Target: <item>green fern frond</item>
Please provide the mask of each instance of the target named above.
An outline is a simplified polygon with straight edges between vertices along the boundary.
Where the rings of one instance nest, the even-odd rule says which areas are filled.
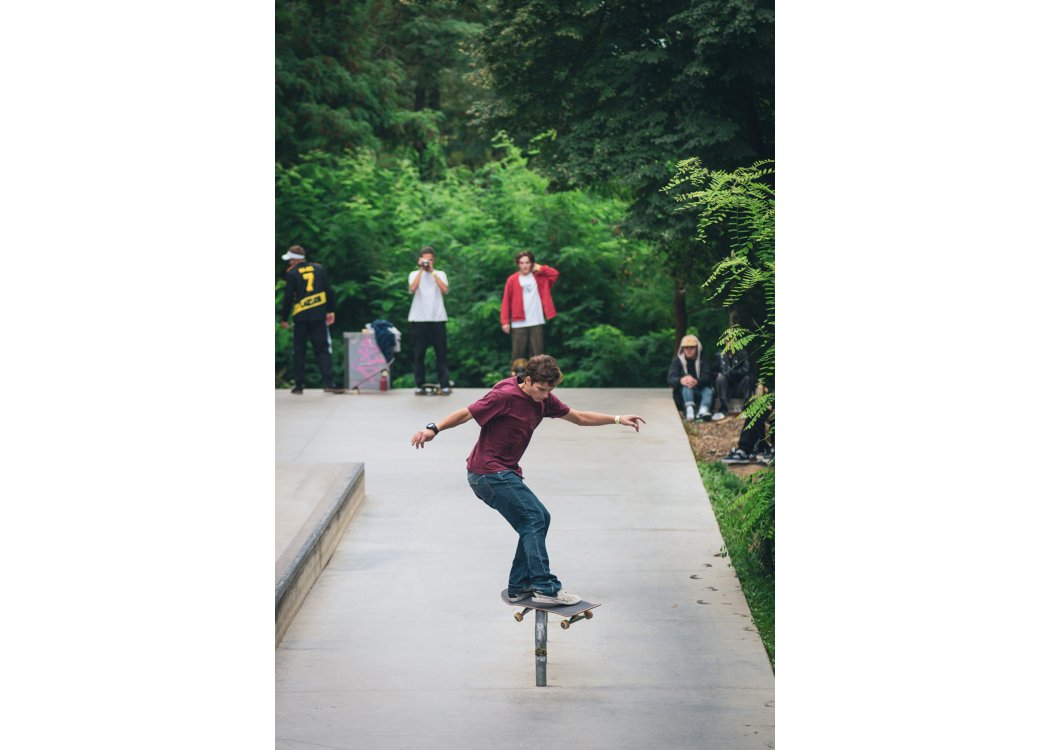
[[[695,239],[706,243],[713,228],[722,226],[729,243],[730,255],[714,264],[708,278],[699,286],[708,292],[708,300],[718,300],[724,307],[736,303],[751,290],[760,289],[766,308],[766,315],[762,326],[756,332],[735,325],[725,331],[717,343],[726,351],[739,351],[746,347],[756,349],[759,375],[771,379],[775,371],[775,193],[771,180],[775,173],[774,160],[765,159],[729,172],[706,169],[696,157],[677,162],[677,172],[667,189],[692,187],[675,198],[679,211],[691,211],[697,214]],[[744,412],[751,423],[766,411],[773,401],[772,393],[751,400]]]

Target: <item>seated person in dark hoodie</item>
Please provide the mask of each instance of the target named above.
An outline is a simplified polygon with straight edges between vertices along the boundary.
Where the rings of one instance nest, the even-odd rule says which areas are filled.
[[[730,413],[729,400],[733,398],[745,401],[751,396],[755,383],[751,363],[745,349],[734,354],[722,351],[718,352],[717,357],[718,362],[715,388],[719,403],[719,413],[712,418],[717,419],[721,413]]]
[[[701,355],[702,347],[696,336],[690,334],[683,337],[676,356],[672,359],[667,376],[667,383],[673,387],[673,397],[680,411],[684,411],[686,419],[710,419],[714,392],[715,370],[711,364],[703,362]]]

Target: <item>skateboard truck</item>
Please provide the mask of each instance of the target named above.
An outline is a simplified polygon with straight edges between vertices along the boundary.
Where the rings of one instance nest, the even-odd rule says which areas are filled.
[[[586,619],[588,620],[593,618],[593,613],[590,609],[580,614],[573,615],[561,621],[560,625],[562,629],[569,629],[571,624]],[[514,619],[519,622],[523,621],[524,616],[534,609],[530,608],[525,608],[520,612],[514,614]]]

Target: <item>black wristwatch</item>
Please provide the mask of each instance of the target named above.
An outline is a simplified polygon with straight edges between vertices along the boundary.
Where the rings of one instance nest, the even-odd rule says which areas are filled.
[[[427,429],[431,430],[435,433],[435,437],[439,432],[439,431],[437,427],[434,423],[429,423],[425,425],[425,429]]]

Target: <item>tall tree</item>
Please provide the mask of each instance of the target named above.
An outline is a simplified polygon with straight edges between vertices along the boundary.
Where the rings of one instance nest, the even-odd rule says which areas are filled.
[[[483,29],[477,21],[479,12],[457,0],[401,0],[396,11],[397,27],[392,35],[400,57],[404,62],[409,83],[413,93],[413,109],[417,111],[428,109],[439,113],[444,155],[452,165],[466,162],[477,167],[492,155],[488,139],[479,135],[477,129],[469,124],[468,109],[480,93],[471,76],[472,60],[468,52],[471,40]]]
[[[278,0],[276,8],[276,160],[288,166],[313,149],[339,154],[347,148],[395,151],[411,147],[426,161],[444,163],[444,143],[451,136],[464,156],[482,160],[488,156],[486,148],[471,150],[463,143],[471,139],[466,132],[467,110],[473,95],[469,77],[470,63],[463,46],[481,27],[459,15],[470,12],[451,0]]]
[[[486,26],[474,49],[483,63],[479,76],[492,94],[478,105],[479,118],[492,129],[504,129],[520,142],[539,137],[537,164],[551,176],[555,187],[600,186],[631,199],[632,230],[659,246],[676,281],[676,330],[684,333],[685,290],[703,278],[725,250],[716,235],[699,247],[693,240],[693,226],[662,193],[678,160],[696,156],[713,168],[731,168],[773,156],[773,0],[490,0],[479,3],[486,11]]]

